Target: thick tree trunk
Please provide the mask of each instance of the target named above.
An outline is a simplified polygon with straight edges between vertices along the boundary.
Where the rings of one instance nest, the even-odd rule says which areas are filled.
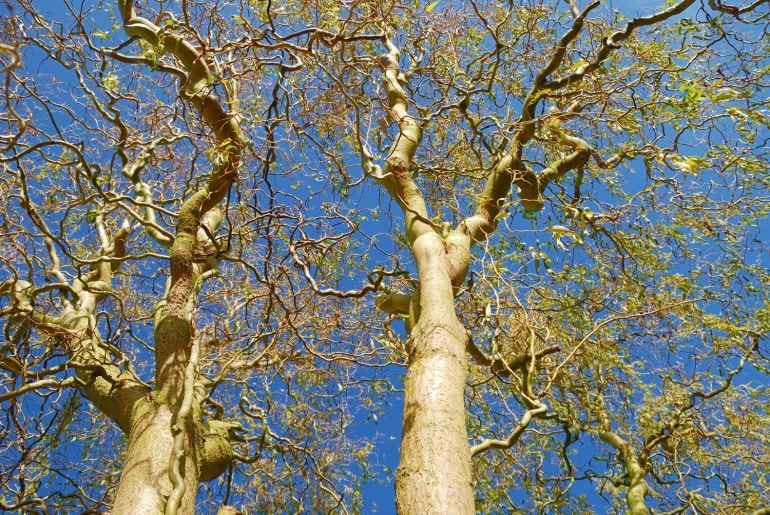
[[[400,462],[396,478],[397,510],[400,515],[421,514],[449,514],[458,515],[474,513],[474,494],[470,454],[465,421],[464,393],[467,374],[466,334],[454,311],[453,295],[443,242],[437,234],[431,232],[418,237],[414,244],[420,281],[419,318],[410,335],[410,359],[405,386],[405,401]]]
[[[157,515],[165,512],[167,501],[173,490],[169,474],[169,466],[174,445],[172,426],[176,409],[172,406],[155,404],[149,395],[137,403],[121,478],[111,515]],[[185,485],[185,491],[177,511],[177,515],[194,514],[195,499],[198,482],[198,468],[196,462],[196,453],[190,450],[188,441],[185,454],[182,459],[182,473]]]
[[[464,414],[464,391],[467,367],[462,329],[456,320],[426,322],[420,324],[413,334],[414,351],[406,379],[401,458],[396,480],[397,510],[400,515],[419,514],[474,514],[474,497],[470,456]]]

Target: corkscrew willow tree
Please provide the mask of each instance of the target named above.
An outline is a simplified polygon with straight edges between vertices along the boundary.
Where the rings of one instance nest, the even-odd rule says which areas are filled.
[[[770,258],[768,248],[770,1],[687,0],[620,5],[599,1],[285,1],[66,1],[54,7],[20,0],[5,2],[0,55],[2,74],[0,316],[4,337],[0,354],[0,490],[2,509],[137,513],[305,513],[375,511],[363,492],[375,481],[393,482],[398,514],[499,512],[764,513],[770,509],[767,406]],[[398,435],[401,425],[398,470],[387,442]]]

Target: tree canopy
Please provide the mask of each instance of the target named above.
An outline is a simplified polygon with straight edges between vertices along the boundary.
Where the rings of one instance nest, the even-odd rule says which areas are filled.
[[[36,512],[213,513],[227,505],[249,513],[373,512],[377,507],[363,493],[373,484],[394,485],[398,513],[684,513],[765,513],[770,507],[770,361],[769,155],[770,0],[613,2],[595,0],[425,1],[227,0],[38,2],[4,1],[0,47],[0,329],[0,509]]]

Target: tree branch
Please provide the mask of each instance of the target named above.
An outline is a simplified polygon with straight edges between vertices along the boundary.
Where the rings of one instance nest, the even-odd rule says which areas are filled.
[[[421,129],[418,123],[408,112],[408,101],[401,84],[405,79],[399,71],[399,62],[400,52],[390,40],[386,39],[385,44],[388,49],[388,53],[381,55],[378,60],[384,69],[383,81],[390,108],[390,114],[398,125],[399,133],[392,145],[385,162],[384,171],[370,164],[368,170],[381,173],[374,177],[390,194],[403,210],[406,220],[407,237],[413,243],[419,235],[433,230],[433,225],[429,220],[427,209],[421,192],[411,177],[410,172],[412,161],[421,138]]]
[[[636,28],[657,23],[680,13],[693,4],[695,0],[685,0],[660,13],[650,16],[633,19],[621,30],[604,39],[594,60],[584,65],[568,76],[558,80],[548,81],[547,77],[558,69],[563,60],[568,45],[574,41],[582,28],[586,17],[600,2],[594,1],[574,19],[572,27],[560,39],[549,61],[537,74],[523,104],[519,127],[512,139],[512,148],[509,154],[503,156],[488,176],[479,207],[474,215],[464,220],[456,230],[469,236],[472,244],[487,240],[494,232],[503,202],[508,195],[513,184],[518,186],[525,211],[532,212],[542,209],[543,203],[542,193],[550,181],[563,176],[566,172],[585,165],[592,151],[585,142],[570,136],[564,136],[563,142],[574,149],[571,154],[555,162],[539,175],[521,162],[523,149],[535,133],[535,112],[540,100],[548,93],[579,81],[598,68],[621,43],[631,35]]]
[[[503,377],[508,377],[513,371],[525,368],[532,360],[533,356],[530,352],[507,361],[502,356],[497,355],[493,358],[489,358],[475,343],[470,333],[467,342],[467,350],[471,356],[475,358],[477,362],[483,366],[489,367],[494,374]],[[535,352],[534,357],[536,361],[548,355],[556,353],[561,351],[561,346],[553,345]]]
[[[533,419],[541,417],[547,412],[548,408],[546,405],[540,402],[538,407],[526,411],[517,425],[505,440],[495,439],[487,439],[480,443],[471,447],[470,452],[471,456],[473,457],[480,453],[490,449],[509,449],[517,442]]]
[[[168,473],[173,486],[173,490],[167,501],[165,509],[165,515],[176,515],[186,489],[185,482],[181,472],[185,454],[185,439],[194,436],[188,434],[187,427],[197,424],[192,418],[192,408],[194,397],[196,370],[198,362],[200,347],[200,342],[196,339],[192,343],[189,359],[186,366],[183,388],[182,402],[175,416],[171,430],[174,435],[173,449],[170,455],[170,461],[168,469]]]
[[[630,515],[649,515],[645,499],[649,489],[645,480],[646,473],[640,465],[639,460],[630,443],[626,441],[611,429],[611,423],[603,405],[597,409],[597,415],[600,427],[599,436],[601,440],[615,448],[620,455],[621,460],[629,478],[626,497]],[[603,403],[600,393],[599,401]]]

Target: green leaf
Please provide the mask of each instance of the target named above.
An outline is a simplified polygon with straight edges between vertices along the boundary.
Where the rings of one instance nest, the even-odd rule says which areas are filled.
[[[426,7],[426,13],[429,13],[438,5],[439,1],[440,0],[437,0]]]
[[[96,220],[97,216],[101,213],[97,210],[93,209],[89,209],[86,213],[86,214],[85,218],[88,223],[92,223]]]

